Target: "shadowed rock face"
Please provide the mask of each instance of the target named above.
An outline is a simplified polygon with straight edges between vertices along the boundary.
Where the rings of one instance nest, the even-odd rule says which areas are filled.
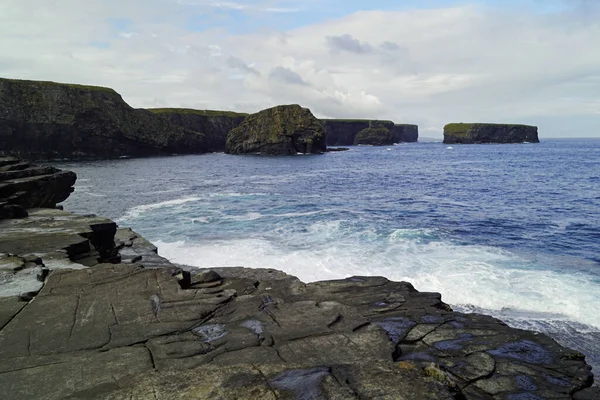
[[[395,143],[410,142],[417,142],[419,135],[419,129],[417,125],[399,124],[395,124],[391,121],[351,119],[321,119],[327,133],[327,146],[350,146],[358,144],[373,144],[390,145]],[[369,143],[369,138],[365,139],[368,135],[363,130],[371,128],[384,128],[389,131],[387,134],[378,136],[383,136],[382,140],[376,141],[382,143]],[[358,135],[359,131],[363,134]]]
[[[0,219],[23,217],[27,215],[26,208],[43,207],[54,208],[56,204],[66,200],[73,190],[73,186],[76,180],[76,174],[70,171],[63,171],[51,166],[38,166],[10,157],[0,157]]]
[[[326,151],[325,137],[326,133],[321,123],[312,114],[309,109],[303,108],[298,105],[281,105],[250,115],[236,128],[230,131],[227,137],[227,153],[234,154],[248,154],[257,153],[273,155],[291,155],[299,153],[321,153]]]
[[[521,143],[525,142],[538,143],[538,129],[536,126],[509,124],[492,124],[470,123],[451,123],[444,126],[444,143],[451,144],[500,143]]]
[[[367,128],[362,130],[356,134],[354,142],[355,145],[389,145],[393,144],[392,136],[390,130],[384,127],[377,127],[375,128]]]
[[[207,151],[202,134],[177,126],[147,110],[134,109],[124,102],[120,95],[111,89],[98,87],[64,84],[49,82],[0,79],[0,154],[13,155],[30,159],[37,158],[107,158],[123,156],[145,156],[178,153],[201,153]]]
[[[418,139],[418,129],[417,125],[401,124],[395,124],[391,121],[371,120],[353,120],[331,119],[322,119],[321,121],[325,127],[327,134],[327,146],[344,146],[360,144],[374,144],[364,140],[360,137],[368,136],[364,133],[357,139],[358,133],[366,129],[373,128],[386,128],[389,132],[389,136],[385,135],[382,145],[389,145],[394,143],[409,142],[416,142]]]
[[[161,109],[149,109],[149,111],[167,118],[172,124],[197,132],[202,132],[205,138],[205,150],[212,152],[222,152],[226,150],[226,142],[227,134],[242,123],[248,114],[225,111],[202,110],[167,108]]]

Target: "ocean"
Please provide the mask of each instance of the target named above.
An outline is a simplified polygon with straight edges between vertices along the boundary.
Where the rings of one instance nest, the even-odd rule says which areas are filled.
[[[543,140],[540,144],[484,145],[446,145],[440,142],[409,143],[386,147],[353,146],[349,151],[287,157],[239,156],[217,154],[85,162],[60,162],[59,167],[77,172],[76,190],[64,204],[66,210],[109,217],[123,226],[131,227],[158,246],[160,254],[174,262],[200,267],[235,266],[276,268],[297,276],[306,282],[360,275],[374,275],[411,282],[417,290],[441,292],[443,300],[458,311],[483,313],[495,316],[514,327],[545,332],[563,344],[585,353],[597,376],[600,370],[600,140]]]

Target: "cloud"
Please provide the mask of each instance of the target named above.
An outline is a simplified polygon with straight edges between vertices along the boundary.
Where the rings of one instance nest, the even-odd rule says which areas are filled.
[[[269,72],[269,80],[278,80],[284,83],[293,84],[304,85],[308,85],[302,78],[299,74],[285,67],[278,66],[274,68]]]
[[[334,53],[341,51],[345,51],[358,54],[365,54],[373,52],[373,47],[369,43],[365,42],[361,42],[349,34],[344,34],[339,36],[327,36],[326,39],[327,44]]]
[[[92,0],[85,2],[77,0],[5,0],[0,3],[0,76],[93,84],[113,87],[134,107],[168,106],[227,109],[251,112],[277,104],[298,103],[310,108],[317,116],[347,118],[383,118],[419,124],[427,135],[440,137],[443,124],[453,121],[521,122],[539,124],[541,137],[600,135],[600,54],[594,50],[600,39],[599,9],[582,1],[564,1],[564,7],[550,10],[495,8],[479,5],[397,11],[360,11],[318,22],[306,21],[295,29],[280,29],[278,24],[263,26],[269,8],[318,8],[319,2],[286,0],[221,2],[182,0]],[[261,22],[251,33],[240,32],[241,25]],[[281,18],[295,18],[293,13],[280,13]],[[199,21],[192,31],[189,20]]]

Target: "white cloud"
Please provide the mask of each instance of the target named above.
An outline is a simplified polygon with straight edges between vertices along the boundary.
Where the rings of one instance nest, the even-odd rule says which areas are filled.
[[[194,0],[92,0],[85,2],[77,0],[4,0],[0,6],[0,76],[96,84],[114,87],[134,107],[162,106],[231,109],[251,112],[277,104],[298,103],[310,108],[316,115],[331,117],[384,118],[421,124],[423,134],[439,137],[443,124],[453,121],[479,121],[539,123],[541,138],[556,135],[600,135],[600,54],[595,49],[600,37],[597,9],[582,1],[557,13],[537,13],[521,10],[500,10],[476,6],[398,12],[384,11],[364,11],[286,31],[264,30],[250,34],[230,34],[228,28],[239,28],[244,21],[215,10],[227,8],[249,13],[247,18],[257,18],[255,13],[297,9],[300,3],[292,1],[217,2]],[[186,30],[192,16],[209,22],[205,31]],[[131,21],[125,28],[111,21],[118,18]],[[572,125],[553,123],[558,119],[572,121]]]

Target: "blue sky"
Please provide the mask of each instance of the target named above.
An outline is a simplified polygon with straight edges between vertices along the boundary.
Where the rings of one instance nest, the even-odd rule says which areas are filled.
[[[252,112],[279,104],[299,103],[320,117],[343,118],[381,118],[419,124],[421,136],[440,137],[444,123],[457,121],[527,123],[540,126],[540,137],[600,137],[600,25],[600,0],[371,0],[127,0],[5,0],[0,3],[0,76],[92,84],[114,87],[133,107],[184,107]]]

